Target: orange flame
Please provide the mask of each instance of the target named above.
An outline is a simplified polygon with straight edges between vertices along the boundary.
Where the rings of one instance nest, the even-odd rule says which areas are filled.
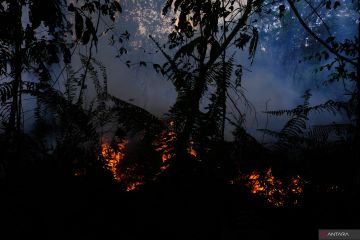
[[[161,153],[162,159],[164,165],[159,169],[163,171],[165,170],[169,167],[168,160],[172,159],[175,155],[174,149],[174,145],[177,139],[176,133],[173,129],[175,125],[175,121],[169,121],[169,130],[167,131],[163,131],[159,140],[154,143],[156,151]],[[192,156],[193,157],[197,157],[198,154],[194,148],[194,142],[190,140],[189,146],[187,149],[188,154]]]
[[[270,167],[265,174],[261,174],[259,171],[255,171],[250,174],[244,176],[246,183],[250,190],[253,194],[258,194],[265,197],[267,201],[274,205],[274,206],[279,207],[283,206],[287,204],[290,196],[295,196],[295,198],[299,198],[303,192],[303,182],[300,176],[292,177],[287,185],[281,180],[276,178],[272,173],[272,169]],[[298,202],[296,199],[292,204],[297,204]]]
[[[126,187],[126,191],[130,191],[138,189],[140,185],[144,185],[143,176],[137,176],[132,173],[132,169],[131,167],[124,172],[120,172],[118,167],[122,163],[125,156],[125,151],[128,141],[126,140],[119,143],[115,148],[109,144],[105,143],[101,145],[101,159],[105,160],[105,167],[111,172],[114,179],[118,183],[122,182]],[[165,171],[169,166],[169,160],[175,156],[174,145],[177,138],[175,131],[173,129],[175,125],[175,121],[169,121],[169,130],[161,133],[159,140],[155,141],[153,145],[157,152],[161,153],[161,156],[163,164],[160,168],[160,171]],[[198,154],[194,148],[194,142],[191,141],[187,150],[189,155],[196,157]],[[131,180],[128,179],[129,175]]]
[[[123,161],[125,156],[125,152],[128,142],[128,140],[123,140],[122,142],[118,143],[116,147],[114,147],[110,144],[104,142],[101,146],[101,158],[105,160],[105,168],[109,170],[112,174],[114,180],[119,183],[121,182],[125,185],[126,191],[130,191],[137,190],[140,186],[144,184],[144,182],[139,180],[141,177],[140,175],[135,182],[132,178],[130,181],[127,177],[129,173],[123,172],[122,173],[119,169],[119,164],[120,166]]]
[[[118,169],[119,164],[121,163],[124,158],[125,154],[125,149],[128,142],[129,141],[125,140],[117,144],[117,149],[114,149],[111,145],[107,143],[103,143],[101,146],[101,155],[104,160],[105,160],[106,168],[111,171],[112,174],[115,181],[120,182],[122,178],[121,175],[120,171]]]

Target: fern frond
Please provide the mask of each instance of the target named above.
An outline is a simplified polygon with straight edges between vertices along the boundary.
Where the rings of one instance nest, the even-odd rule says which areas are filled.
[[[157,133],[165,127],[163,122],[160,119],[144,109],[133,104],[124,101],[114,96],[109,94],[107,98],[115,104],[108,110],[112,112],[117,115],[118,123],[121,124],[128,133],[137,133],[143,131],[150,133]]]
[[[319,125],[315,125],[311,127],[307,134],[307,137],[312,140],[318,142],[325,142],[329,137],[332,133],[334,133],[339,136],[347,135],[348,134],[354,132],[354,128],[355,128],[352,124],[344,123],[345,124],[341,124],[331,123],[333,124]]]
[[[7,82],[0,84],[0,99],[2,104],[6,102],[8,100],[12,98],[13,88],[13,82],[11,81],[12,82]]]

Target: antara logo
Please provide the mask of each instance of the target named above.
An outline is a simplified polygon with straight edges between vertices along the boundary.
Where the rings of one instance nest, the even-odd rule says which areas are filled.
[[[348,232],[328,232],[327,236],[332,237],[348,237],[350,236]]]
[[[320,231],[320,236],[321,238],[332,237],[348,237],[350,236],[348,232],[332,232],[324,231]]]

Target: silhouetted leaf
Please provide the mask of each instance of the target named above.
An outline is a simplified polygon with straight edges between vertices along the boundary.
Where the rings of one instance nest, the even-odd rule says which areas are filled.
[[[175,60],[184,55],[188,55],[192,53],[194,51],[195,47],[199,45],[203,39],[203,37],[199,36],[201,37],[196,38],[180,48],[176,53],[174,57],[174,61]]]
[[[84,25],[82,16],[80,15],[78,11],[76,11],[75,14],[75,23],[76,39],[79,40],[80,40],[83,32]]]
[[[72,2],[68,7],[68,11],[73,12],[77,11],[76,10],[76,8],[74,6]]]
[[[329,0],[326,2],[326,7],[327,9],[331,9],[331,1]]]
[[[83,44],[85,45],[89,42],[91,33],[90,30],[87,30],[83,33],[82,38],[82,44]]]
[[[158,64],[153,64],[153,67],[157,73],[161,72],[162,71],[162,67]]]
[[[256,27],[253,27],[253,35],[250,42],[249,51],[249,59],[254,59],[257,47],[258,41],[258,31]]]
[[[279,7],[279,16],[282,17],[284,16],[285,10],[286,9],[284,4],[281,4]]]
[[[120,55],[127,54],[127,49],[123,47],[122,46],[119,50],[119,53]]]
[[[165,15],[166,15],[173,2],[173,0],[167,0],[167,1],[163,9],[162,14]]]
[[[114,1],[113,3],[117,11],[120,11],[118,12],[122,13],[122,8],[119,3],[120,2]]]
[[[243,49],[246,44],[248,43],[251,38],[251,36],[245,33],[240,33],[240,37],[239,38],[235,40],[235,43],[236,47]]]
[[[336,39],[335,38],[334,36],[331,36],[327,38],[326,41],[328,43],[332,42]]]
[[[63,60],[65,64],[69,64],[71,61],[71,53],[69,48],[65,47],[63,49]]]

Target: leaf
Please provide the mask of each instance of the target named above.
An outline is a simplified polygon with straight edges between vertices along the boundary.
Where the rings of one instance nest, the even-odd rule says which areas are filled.
[[[184,0],[176,0],[174,4],[174,11],[176,12],[183,1]]]
[[[94,43],[95,43],[95,45],[97,44],[98,40],[96,33],[96,31],[90,18],[86,17],[85,25],[86,25],[87,30],[85,31],[86,33],[87,31],[89,36],[86,36],[88,38],[86,43],[84,43],[84,44],[88,43],[90,36],[90,35],[92,35]],[[85,33],[83,34],[85,35]],[[84,39],[84,36],[83,37]]]
[[[188,55],[192,53],[195,47],[201,43],[204,37],[200,36],[190,42],[184,46],[181,47],[176,53],[174,57],[174,61],[175,60],[184,55]]]
[[[120,2],[114,1],[113,4],[118,12],[122,13],[122,8],[119,3]]]
[[[238,67],[235,71],[236,81],[235,80],[235,85],[236,87],[240,87],[241,85],[242,78],[243,72],[242,65],[238,65]]]
[[[76,38],[77,40],[81,39],[81,38],[83,31],[84,25],[82,16],[80,15],[78,11],[76,11],[75,14],[75,24]]]
[[[122,46],[119,50],[119,53],[120,55],[127,54],[127,49],[123,47]]]
[[[235,44],[237,48],[239,48],[243,49],[246,44],[248,43],[251,38],[251,36],[245,33],[240,33],[240,37],[239,38],[235,40]]]
[[[326,51],[321,52],[323,53],[325,61],[326,60],[328,60],[329,56],[328,52]]]
[[[109,9],[107,5],[102,5],[101,8],[102,15],[107,15],[109,10]]]
[[[253,59],[255,56],[256,51],[258,42],[258,31],[256,27],[253,27],[253,35],[250,42],[249,51],[249,59]]]
[[[161,72],[162,71],[162,67],[158,64],[153,64],[153,67],[157,73]]]
[[[63,49],[63,60],[65,64],[69,64],[71,61],[71,53],[69,48],[65,47]]]
[[[279,7],[279,14],[280,18],[283,17],[286,9],[284,4],[281,4]]]
[[[73,12],[77,11],[76,10],[76,8],[74,6],[72,2],[68,7],[68,11]]]
[[[96,9],[99,9],[100,7],[100,2],[94,1],[96,2],[92,2],[95,4]]]
[[[169,9],[170,9],[173,2],[173,0],[167,0],[167,1],[162,11],[162,14],[165,15],[166,15]]]
[[[85,25],[88,30],[93,31],[94,27],[92,22],[90,18],[86,17]]]
[[[339,1],[335,1],[333,8],[335,9],[341,5]]]
[[[326,2],[326,7],[327,9],[331,9],[331,1],[329,0]]]
[[[327,38],[326,41],[328,43],[332,42],[336,39],[335,38],[334,36],[331,36]]]
[[[85,45],[89,42],[91,33],[89,30],[87,30],[83,33],[82,38],[82,44]]]
[[[220,50],[220,45],[218,41],[214,40],[212,44],[211,50],[210,53],[210,59],[216,59],[220,53],[219,53],[221,49]]]

